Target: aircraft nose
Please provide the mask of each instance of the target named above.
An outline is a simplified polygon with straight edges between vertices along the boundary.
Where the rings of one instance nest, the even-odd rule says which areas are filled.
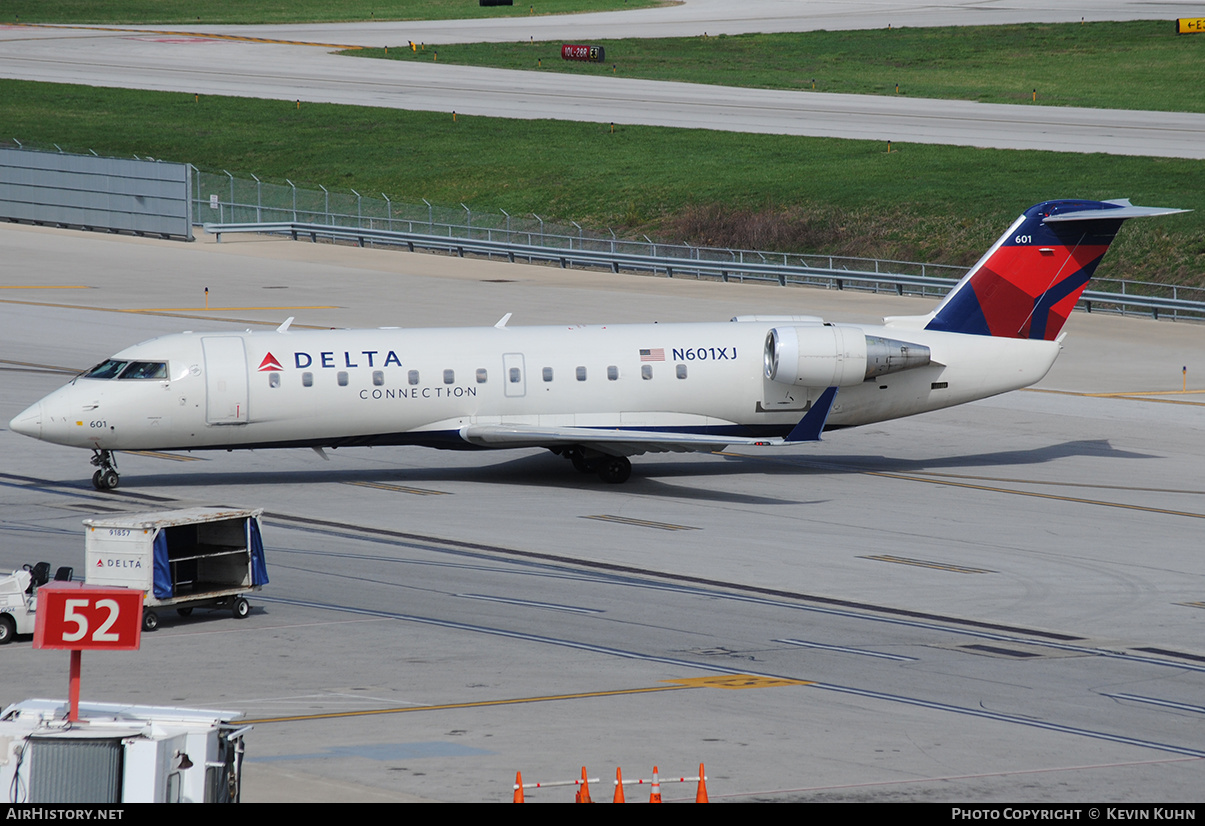
[[[11,420],[9,426],[12,431],[24,435],[37,439],[41,439],[43,422],[42,403],[38,402],[26,409]]]

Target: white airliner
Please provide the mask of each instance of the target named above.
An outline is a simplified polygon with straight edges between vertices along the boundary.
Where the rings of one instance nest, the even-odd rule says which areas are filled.
[[[807,316],[743,316],[719,323],[507,327],[508,315],[491,328],[290,331],[291,319],[272,332],[170,334],[126,348],[33,405],[10,421],[11,430],[45,441],[93,450],[94,486],[103,490],[119,485],[113,451],[308,447],[315,448],[405,444],[464,449],[545,447],[609,482],[624,482],[631,474],[630,456],[647,452],[719,450],[728,445],[777,445],[818,439],[825,428],[855,426],[940,409],[1027,386],[1044,377],[1058,355],[1060,329],[1124,219],[1184,211],[1133,206],[1124,201],[1047,201],[1026,211],[929,315],[888,318],[882,326],[832,324]]]

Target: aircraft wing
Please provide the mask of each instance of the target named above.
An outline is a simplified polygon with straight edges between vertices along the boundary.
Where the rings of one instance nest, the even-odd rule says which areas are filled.
[[[611,456],[629,456],[652,452],[713,452],[730,445],[779,445],[803,441],[818,441],[836,396],[837,387],[829,387],[811,406],[808,412],[786,437],[755,438],[723,435],[681,432],[554,426],[508,425],[471,425],[460,428],[458,435],[468,443],[483,447],[506,448],[568,446],[575,445],[588,447]]]
[[[612,456],[629,456],[652,452],[710,452],[720,450],[729,445],[782,444],[782,438],[760,439],[674,432],[568,427],[550,427],[515,425],[474,425],[460,428],[460,435],[466,442],[483,447],[507,448],[581,445]]]

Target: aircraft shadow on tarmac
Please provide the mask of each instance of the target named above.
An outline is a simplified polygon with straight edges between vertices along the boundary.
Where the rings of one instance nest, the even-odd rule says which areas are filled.
[[[151,494],[157,488],[191,487],[212,488],[235,486],[352,483],[409,486],[438,485],[442,483],[480,483],[547,488],[751,504],[776,505],[820,504],[828,500],[757,495],[731,490],[702,489],[684,483],[690,480],[723,476],[762,475],[805,479],[810,482],[800,492],[816,492],[814,481],[817,477],[874,472],[920,473],[954,469],[980,469],[1044,464],[1066,458],[1087,456],[1108,459],[1138,459],[1159,458],[1154,455],[1114,449],[1107,440],[1078,440],[1026,449],[908,459],[888,456],[855,454],[818,456],[804,453],[777,453],[711,455],[692,462],[667,462],[647,457],[635,464],[633,477],[621,486],[602,483],[593,474],[579,474],[564,460],[547,453],[519,456],[499,462],[472,467],[363,469],[328,469],[202,473],[181,472],[157,474],[130,473],[120,492]]]

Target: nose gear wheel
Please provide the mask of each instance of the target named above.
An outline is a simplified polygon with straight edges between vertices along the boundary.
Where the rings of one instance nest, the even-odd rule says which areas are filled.
[[[120,480],[115,459],[111,450],[94,450],[94,454],[90,462],[99,469],[93,474],[92,483],[95,488],[102,491],[114,489],[118,487]]]

